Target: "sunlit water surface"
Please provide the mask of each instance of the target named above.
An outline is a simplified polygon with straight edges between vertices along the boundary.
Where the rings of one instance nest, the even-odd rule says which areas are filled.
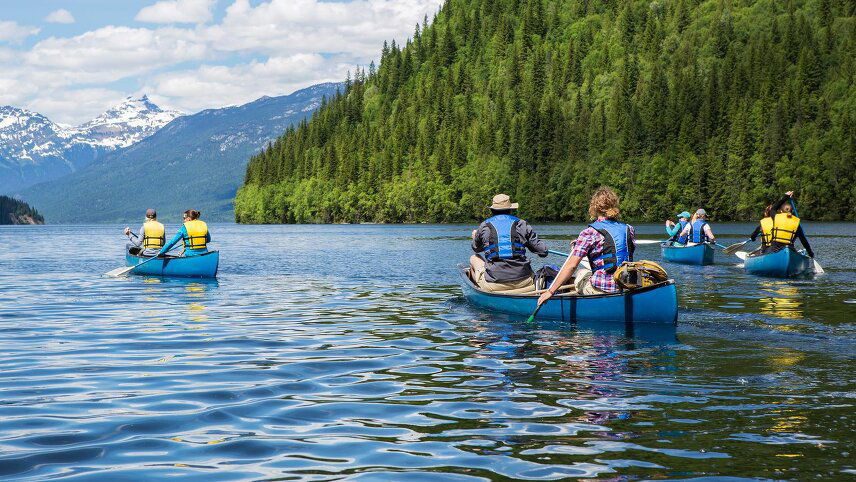
[[[723,475],[780,479],[851,477],[856,473],[853,416],[856,294],[856,225],[808,223],[807,229],[827,274],[813,279],[786,281],[745,276],[736,259],[718,253],[716,264],[705,268],[664,264],[678,283],[680,311],[677,329],[636,329],[624,325],[590,326],[526,321],[478,311],[462,300],[454,265],[469,256],[468,226],[212,226],[213,244],[223,255],[217,282],[137,277],[113,279],[101,274],[123,264],[121,226],[1,227],[0,243],[0,479],[46,479],[60,477],[106,480],[174,479],[437,480],[601,478],[607,479],[686,478]],[[537,226],[552,248],[563,250],[582,226]],[[714,226],[725,245],[744,238],[753,225]],[[640,238],[657,239],[661,226],[637,226]],[[660,261],[658,246],[643,246],[637,256]]]

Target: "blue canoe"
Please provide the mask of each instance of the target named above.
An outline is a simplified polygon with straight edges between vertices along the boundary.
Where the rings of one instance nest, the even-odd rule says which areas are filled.
[[[790,246],[777,252],[765,254],[750,255],[746,257],[744,266],[747,273],[762,276],[782,278],[791,278],[813,273],[814,269],[813,262],[811,258],[797,251]]]
[[[663,258],[666,261],[684,264],[701,265],[713,264],[714,259],[714,246],[708,243],[704,243],[691,246],[675,246],[664,243],[660,245]]]
[[[674,325],[677,321],[677,299],[674,281],[669,280],[648,287],[612,294],[584,296],[572,295],[556,295],[544,304],[538,314],[539,318],[574,322],[582,320],[587,321],[613,321],[659,323]],[[531,315],[537,304],[538,294],[506,294],[481,291],[470,278],[468,265],[458,265],[463,295],[471,304],[484,309],[525,317]]]
[[[185,277],[198,278],[215,278],[218,270],[219,262],[219,251],[210,251],[200,255],[184,257],[174,256],[165,256],[149,262],[131,271],[131,274],[155,276]],[[136,256],[126,251],[126,266],[134,266],[149,258]]]

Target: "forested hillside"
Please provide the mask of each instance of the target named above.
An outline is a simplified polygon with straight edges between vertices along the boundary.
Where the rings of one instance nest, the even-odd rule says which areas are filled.
[[[37,224],[44,224],[44,219],[36,210],[26,203],[7,196],[0,196],[0,225]]]
[[[684,209],[705,207],[715,220],[756,219],[766,204],[786,190],[795,190],[801,214],[810,219],[856,219],[856,2],[821,0],[448,0],[432,22],[418,25],[408,45],[384,45],[379,69],[358,70],[342,93],[323,105],[310,121],[293,128],[251,160],[235,203],[238,222],[464,221],[483,217],[491,195],[502,190],[521,203],[521,215],[533,220],[585,219],[590,192],[603,183],[620,191],[625,219],[658,221]]]

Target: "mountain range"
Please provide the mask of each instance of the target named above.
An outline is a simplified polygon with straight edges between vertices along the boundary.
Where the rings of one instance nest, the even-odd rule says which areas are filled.
[[[45,116],[28,110],[9,106],[0,106],[0,193],[16,194],[30,185],[59,178],[79,170],[109,153],[129,146],[152,134],[183,113],[177,111],[161,109],[144,96],[139,98],[129,97],[93,120],[78,126],[71,126],[55,123]]]
[[[191,208],[202,211],[204,219],[210,221],[233,221],[233,196],[243,180],[248,159],[290,126],[310,116],[321,104],[324,97],[333,97],[342,84],[326,83],[309,87],[284,96],[264,97],[244,105],[208,110],[175,118],[152,134],[128,146],[97,157],[86,166],[58,179],[32,186],[20,192],[20,197],[38,209],[49,223],[126,222],[140,218],[145,209],[151,207],[158,210],[161,220],[177,223],[183,210]]]

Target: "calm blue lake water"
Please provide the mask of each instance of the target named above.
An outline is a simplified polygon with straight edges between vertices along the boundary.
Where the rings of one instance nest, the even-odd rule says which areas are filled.
[[[212,226],[213,247],[222,250],[220,274],[216,283],[139,277],[112,279],[101,274],[123,264],[120,226],[0,226],[0,479],[139,480],[143,479],[466,480],[595,477],[612,480],[730,476],[781,479],[853,477],[856,328],[856,225],[808,223],[807,230],[827,274],[812,280],[782,281],[745,276],[736,259],[718,253],[717,264],[703,268],[664,264],[678,283],[680,311],[677,329],[627,331],[624,326],[575,326],[513,319],[472,309],[462,299],[454,266],[468,257],[470,226]],[[581,225],[535,226],[553,248],[563,250]],[[714,226],[724,245],[744,238],[752,224]],[[641,246],[637,256],[660,261],[658,246]],[[640,237],[659,238],[661,226],[637,226]]]

